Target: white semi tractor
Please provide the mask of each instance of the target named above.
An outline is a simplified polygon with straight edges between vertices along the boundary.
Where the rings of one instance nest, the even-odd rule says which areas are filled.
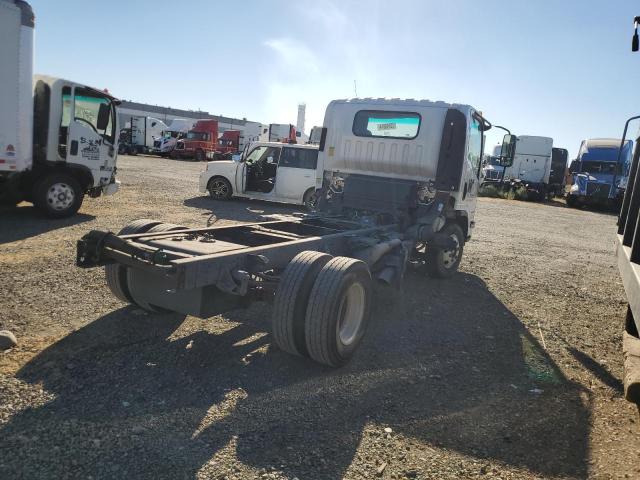
[[[154,139],[152,151],[154,153],[161,156],[168,156],[175,148],[177,144],[177,141],[184,137],[193,127],[195,123],[193,120],[183,119],[173,119],[169,126],[162,132],[160,137]]]
[[[0,0],[0,114],[0,201],[5,205],[15,205],[23,200],[31,202],[50,218],[69,217],[78,211],[86,194],[92,197],[112,194],[118,191],[119,183],[116,179],[116,167],[118,143],[116,106],[119,101],[103,91],[58,78],[43,76],[33,76],[33,60],[34,14],[29,4],[21,0]]]
[[[547,194],[552,163],[553,139],[549,137],[518,135],[517,137],[511,136],[515,141],[515,153],[512,165],[505,168],[504,173],[504,182],[520,183],[526,188],[530,195],[536,195],[541,199]]]
[[[449,277],[457,271],[466,241],[472,237],[485,133],[491,126],[473,106],[417,100],[354,99],[333,101],[328,105],[320,138],[315,183],[319,212],[306,216],[282,216],[251,224],[194,228],[142,219],[132,222],[118,233],[91,231],[77,243],[77,263],[81,268],[105,266],[106,282],[115,297],[151,311],[172,311],[207,318],[258,299],[274,299],[272,322],[274,341],[283,350],[332,366],[344,365],[354,354],[365,333],[373,299],[373,281],[400,287],[409,261],[423,266],[433,277]],[[504,157],[505,165],[513,158]]]

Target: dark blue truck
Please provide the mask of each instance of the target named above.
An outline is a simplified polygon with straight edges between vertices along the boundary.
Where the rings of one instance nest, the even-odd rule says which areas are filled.
[[[583,141],[576,160],[571,163],[570,169],[573,179],[572,185],[567,195],[567,204],[572,207],[581,206],[619,207],[623,198],[628,179],[631,160],[632,141],[625,141],[620,153],[621,139],[595,138]]]

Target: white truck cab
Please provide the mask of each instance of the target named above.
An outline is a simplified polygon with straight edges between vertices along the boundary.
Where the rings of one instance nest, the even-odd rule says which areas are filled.
[[[60,218],[75,214],[81,206],[85,193],[93,197],[116,193],[120,183],[115,179],[118,144],[118,130],[116,108],[119,102],[106,92],[59,78],[32,75],[33,57],[32,47],[34,23],[33,13],[27,2],[0,0],[0,30],[3,34],[0,44],[0,60],[3,66],[0,70],[0,194],[0,202],[6,205],[15,205],[24,200],[32,202],[49,217]]]
[[[473,230],[484,143],[483,132],[491,127],[472,106],[425,100],[375,99],[332,100],[326,110],[316,180],[320,210],[339,211],[343,210],[385,212],[394,217],[398,211],[418,211],[421,204],[428,204],[439,194],[446,197],[445,215],[448,221],[459,224],[465,239],[469,238]]]
[[[206,169],[200,174],[199,189],[203,193],[209,192],[213,199],[227,199],[234,196],[286,203],[304,204],[311,208],[315,206],[315,190],[318,147],[313,145],[302,145],[271,142],[254,142],[247,147],[240,158],[236,160],[222,160],[208,162]]]

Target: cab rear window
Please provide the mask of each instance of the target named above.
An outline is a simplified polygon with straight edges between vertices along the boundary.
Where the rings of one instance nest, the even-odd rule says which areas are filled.
[[[377,111],[363,110],[357,112],[354,118],[352,130],[354,135],[362,137],[374,137],[404,139],[410,140],[416,138],[420,129],[421,121],[421,117],[418,113],[410,112],[382,111]]]

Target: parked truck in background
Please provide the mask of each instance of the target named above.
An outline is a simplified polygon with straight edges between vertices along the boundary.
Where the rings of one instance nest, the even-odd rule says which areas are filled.
[[[306,216],[281,216],[252,224],[190,228],[149,220],[138,220],[124,227],[119,234],[92,230],[77,243],[77,264],[81,267],[105,266],[106,282],[115,297],[150,311],[161,309],[207,318],[259,299],[273,299],[272,327],[275,344],[285,351],[336,367],[344,364],[353,356],[365,333],[373,299],[372,282],[400,287],[409,262],[421,265],[434,277],[446,278],[455,274],[461,261],[465,244],[473,234],[485,130],[492,127],[477,110],[467,105],[415,100],[354,99],[333,101],[327,106],[318,156],[315,185],[319,201],[317,214]],[[507,165],[513,160],[501,155]]]
[[[512,188],[522,187],[526,188],[528,198],[533,199],[541,200],[546,197],[549,183],[553,143],[553,139],[549,137],[519,135],[516,137],[515,150],[515,154],[513,160],[513,164],[505,169],[504,174],[503,182],[510,184]]]
[[[125,126],[120,132],[119,154],[125,154],[132,155],[152,153],[155,147],[155,140],[162,138],[163,132],[169,129],[166,124],[157,118],[142,116],[131,116],[126,121]]]
[[[186,136],[177,142],[175,149],[170,154],[172,158],[183,158],[194,159],[198,161],[203,161],[215,154],[218,148],[218,121],[211,119],[197,121],[191,130],[187,132]]]
[[[266,129],[265,128],[260,136],[259,141],[269,143],[269,142],[292,143],[297,143],[297,134],[295,126],[291,124],[278,124],[272,123]]]
[[[94,197],[116,193],[119,187],[116,177],[116,168],[118,144],[118,130],[116,108],[119,102],[108,93],[70,81],[46,76],[33,76],[33,43],[35,20],[30,4],[21,0],[0,0],[0,31],[2,35],[0,45],[0,107],[0,201],[6,205],[15,205],[23,200],[31,202],[46,215],[53,218],[67,217],[76,213],[82,204],[85,194]]]
[[[183,119],[174,119],[164,132],[162,132],[161,137],[154,140],[152,153],[162,156],[168,156],[176,147],[178,140],[182,139],[193,127],[195,123],[191,120]]]
[[[620,152],[621,140],[612,138],[595,138],[582,141],[576,160],[571,162],[570,171],[572,178],[572,183],[566,198],[567,204],[572,207],[583,206],[594,206],[619,208],[623,198],[629,172],[631,157],[631,141],[625,141]]]

